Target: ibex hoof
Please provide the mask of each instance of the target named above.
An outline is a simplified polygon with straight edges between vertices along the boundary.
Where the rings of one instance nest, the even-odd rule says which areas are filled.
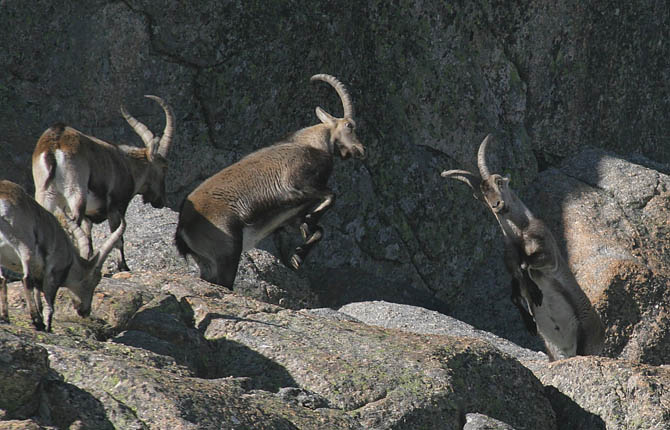
[[[6,324],[10,323],[9,318],[8,316],[4,316],[0,317],[0,324],[6,323]]]
[[[299,255],[295,254],[291,257],[290,261],[290,265],[292,269],[297,270],[299,269],[303,262],[303,260]]]
[[[40,331],[45,331],[46,327],[42,321],[34,319],[32,322],[34,327],[35,327],[35,330]]]
[[[311,233],[309,225],[305,222],[303,222],[300,226],[300,230],[303,240],[303,241],[307,241],[308,237],[312,234]]]

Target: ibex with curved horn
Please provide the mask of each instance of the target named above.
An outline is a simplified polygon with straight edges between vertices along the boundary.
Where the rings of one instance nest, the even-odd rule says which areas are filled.
[[[488,135],[479,147],[477,160],[480,176],[464,170],[453,170],[441,172],[443,177],[461,180],[471,187],[475,197],[488,206],[501,226],[505,244],[505,264],[512,277],[512,300],[519,310],[526,326],[531,333],[540,334],[545,343],[550,360],[580,355],[598,355],[602,350],[605,337],[605,328],[586,295],[580,287],[563,256],[555,239],[548,227],[530,211],[509,187],[510,178],[495,174],[491,174],[486,162],[486,150],[492,136]],[[521,303],[521,297],[525,301],[527,308]]]
[[[90,249],[91,243],[91,222],[98,223],[108,220],[111,232],[117,229],[125,215],[128,205],[135,194],[142,194],[144,202],[158,208],[164,207],[166,199],[165,182],[167,167],[167,157],[174,133],[174,115],[169,105],[158,96],[146,95],[160,104],[165,113],[166,121],[162,137],[158,138],[143,124],[133,117],[121,106],[121,114],[145,143],[145,148],[111,144],[61,124],[56,124],[45,131],[38,141],[32,157],[32,170],[35,186],[35,199],[52,213],[59,209],[69,214],[70,218],[83,227],[88,237]],[[126,264],[122,237],[117,245],[120,252],[118,269],[124,271],[130,270]]]
[[[350,97],[343,84],[334,77],[326,74],[316,74],[310,80],[328,82],[337,92],[342,102],[344,113],[343,118],[335,118],[317,106],[316,113],[322,124],[301,129],[280,142],[252,153],[209,178],[188,195],[182,204],[175,238],[177,247],[182,256],[191,255],[199,266],[201,278],[232,289],[241,253],[255,246],[257,242],[291,221],[298,220],[304,243],[296,249],[289,263],[295,270],[301,265],[311,249],[322,237],[323,230],[317,223],[333,203],[336,195],[326,186],[333,168],[333,158],[335,153],[344,159],[351,157],[364,158],[365,151],[355,134],[354,110]]]
[[[101,278],[102,265],[116,242],[122,235],[125,228],[125,220],[121,219],[119,226],[92,257],[86,259],[79,254],[89,254],[88,241],[86,235],[77,224],[66,218],[73,235],[77,238],[79,249],[75,247],[55,216],[41,206],[19,186],[9,181],[0,181],[0,322],[9,322],[6,280],[2,268],[23,274],[22,279],[25,297],[34,327],[38,330],[50,331],[56,293],[61,286],[70,290],[73,294],[76,309],[80,316],[89,316],[91,309],[91,304],[94,290]],[[44,294],[46,305],[43,312],[40,292]]]

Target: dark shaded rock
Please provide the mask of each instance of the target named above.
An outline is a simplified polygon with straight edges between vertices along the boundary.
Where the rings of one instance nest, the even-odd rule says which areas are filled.
[[[25,419],[37,413],[41,396],[41,388],[48,371],[48,363],[47,354],[44,348],[12,334],[0,326],[0,420],[7,419]]]

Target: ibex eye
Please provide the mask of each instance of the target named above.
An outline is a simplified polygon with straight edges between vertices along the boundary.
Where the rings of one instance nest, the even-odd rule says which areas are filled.
[[[346,125],[347,128],[352,129],[353,129],[353,124],[349,122],[347,122]]]

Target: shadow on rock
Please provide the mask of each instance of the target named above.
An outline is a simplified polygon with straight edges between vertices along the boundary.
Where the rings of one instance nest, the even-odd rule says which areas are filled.
[[[44,394],[46,395],[51,424],[61,429],[80,428],[85,429],[112,430],[115,428],[108,418],[104,407],[100,401],[88,392],[74,385],[57,380],[51,380],[46,382],[44,389]]]
[[[557,421],[559,430],[606,430],[606,425],[602,418],[585,410],[570,398],[562,393],[553,386],[549,385],[545,387],[545,395],[549,400],[556,414]]]
[[[140,309],[129,322],[126,330],[114,338],[114,342],[147,350],[160,355],[172,357],[176,363],[186,367],[194,376],[205,379],[214,379],[228,377],[241,377],[248,378],[248,388],[277,392],[280,388],[298,386],[283,367],[243,345],[226,339],[208,340],[204,333],[212,320],[228,320],[234,323],[247,319],[215,313],[209,314],[197,325],[201,328],[195,328],[193,317],[193,310],[185,300],[179,301],[170,293],[155,298]]]

